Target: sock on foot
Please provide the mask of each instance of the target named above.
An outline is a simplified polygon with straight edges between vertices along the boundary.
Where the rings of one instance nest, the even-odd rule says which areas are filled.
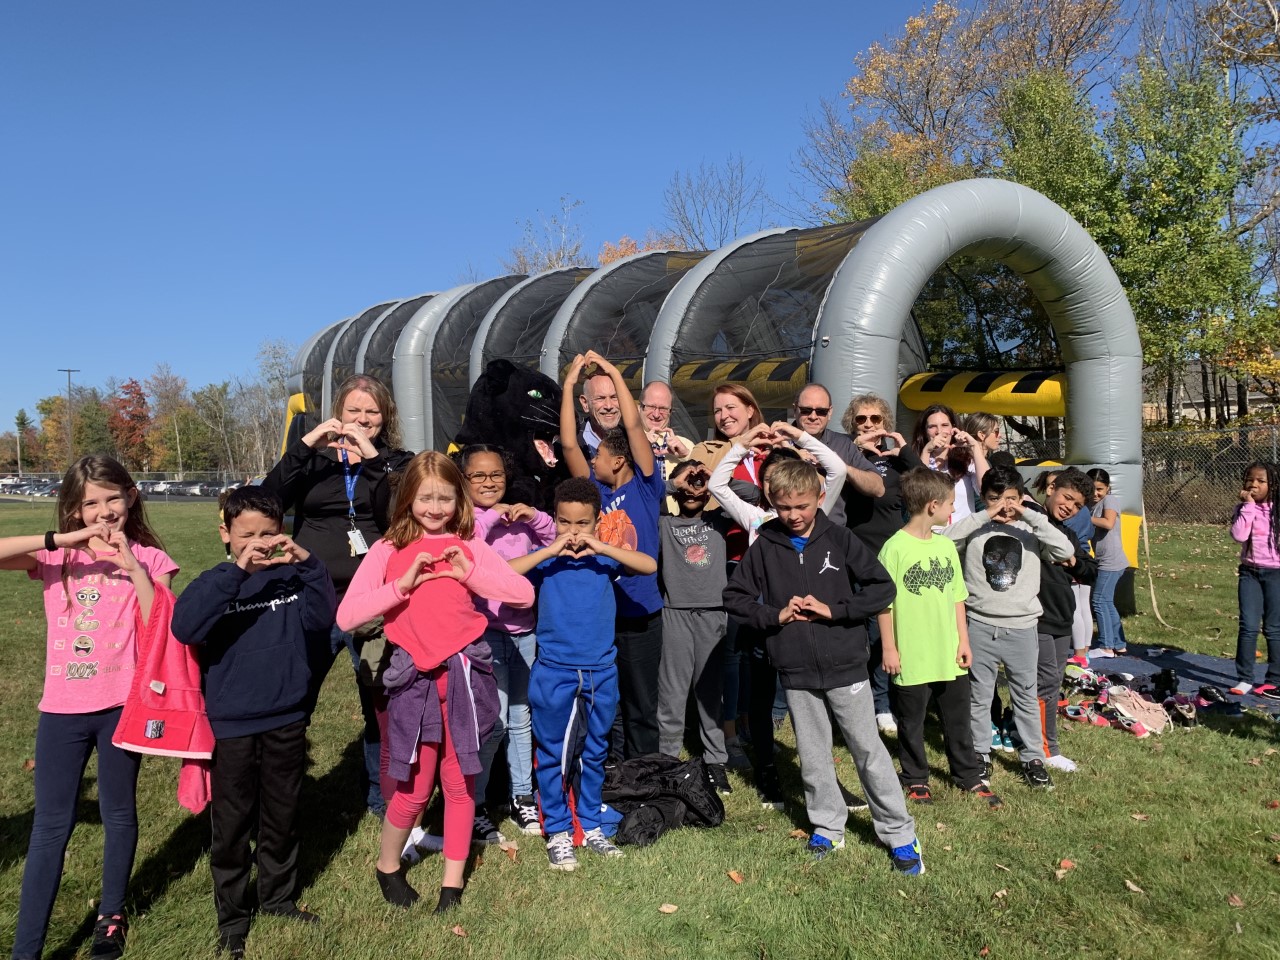
[[[435,914],[442,914],[460,905],[463,892],[462,888],[442,886],[438,903],[434,911]]]

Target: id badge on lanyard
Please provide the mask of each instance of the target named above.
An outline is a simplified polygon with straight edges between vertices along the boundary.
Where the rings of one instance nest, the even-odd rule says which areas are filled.
[[[370,550],[363,533],[356,526],[356,513],[354,505],[354,498],[357,480],[361,472],[363,464],[357,464],[353,470],[351,466],[345,449],[340,449],[339,454],[343,465],[345,489],[349,508],[348,516],[350,524],[350,528],[347,534],[350,547],[350,553],[352,557],[362,556]]]

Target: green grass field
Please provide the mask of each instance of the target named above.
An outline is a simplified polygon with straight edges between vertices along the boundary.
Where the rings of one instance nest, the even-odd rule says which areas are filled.
[[[302,820],[304,900],[325,922],[316,930],[266,918],[255,923],[249,942],[249,957],[440,957],[666,958],[989,957],[1251,958],[1280,956],[1280,808],[1280,726],[1259,714],[1139,741],[1119,732],[1064,724],[1064,752],[1081,763],[1079,774],[1057,775],[1055,792],[1032,794],[1005,761],[994,780],[1007,805],[996,813],[947,788],[937,735],[935,805],[915,810],[928,873],[919,879],[896,876],[872,842],[868,816],[852,814],[847,848],[819,864],[809,864],[793,831],[806,828],[789,728],[784,727],[779,760],[793,803],[785,814],[761,812],[748,782],[736,775],[725,826],[712,831],[678,831],[618,862],[589,859],[570,876],[548,872],[541,842],[523,837],[515,860],[493,849],[476,861],[462,907],[444,922],[422,907],[407,913],[384,906],[372,876],[379,826],[358,797],[360,715],[350,672],[333,669],[315,717]],[[131,893],[130,957],[194,960],[215,955],[215,922],[207,858],[208,818],[192,818],[175,803],[177,763],[147,758],[139,788],[140,844]],[[31,771],[45,632],[39,589],[23,575],[10,573],[0,594],[0,723],[0,950],[10,947],[33,800]],[[1155,623],[1140,570],[1139,615],[1125,624],[1130,640],[1226,656],[1235,650],[1234,548],[1222,528],[1183,526],[1151,530],[1159,607],[1174,631]],[[87,956],[102,848],[91,763],[46,951],[48,957]],[[213,504],[156,505],[151,516],[183,570],[177,586],[220,559]],[[42,532],[51,525],[52,504],[0,504],[0,535]],[[430,857],[409,875],[431,906],[439,884],[439,862]],[[839,748],[841,778],[853,786],[852,764]],[[1076,865],[1058,878],[1064,858]]]

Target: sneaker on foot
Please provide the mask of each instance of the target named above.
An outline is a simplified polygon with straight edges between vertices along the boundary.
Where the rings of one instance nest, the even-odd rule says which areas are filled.
[[[969,790],[969,791],[987,802],[989,809],[995,810],[1003,808],[1003,804],[1001,798],[991,790],[988,785],[981,782]]]
[[[759,769],[756,775],[756,789],[763,809],[783,810],[786,806],[780,783],[776,766],[770,765]]]
[[[507,839],[490,818],[484,805],[477,804],[474,818],[472,843],[476,845],[495,845],[506,843]]]
[[[1067,660],[1067,664],[1073,664],[1082,668],[1088,668],[1088,658],[1084,651],[1079,651],[1074,655],[1070,656]]]
[[[891,713],[878,713],[875,718],[879,731],[883,734],[892,735],[896,735],[898,731],[895,716]]]
[[[1117,655],[1113,650],[1103,647],[1090,649],[1086,654],[1090,659],[1103,658],[1112,658]]]
[[[925,872],[920,848],[917,838],[909,844],[897,847],[892,849],[891,854],[892,865],[895,870],[906,875],[919,875]]]
[[[932,804],[933,800],[930,788],[927,784],[919,783],[908,786],[906,795],[907,799],[916,803],[925,804]]]
[[[820,861],[833,852],[844,847],[844,839],[834,842],[827,837],[816,834],[810,836],[807,845],[807,850],[812,857],[814,861]]]
[[[547,839],[546,847],[549,860],[550,869],[568,872],[575,870],[578,864],[574,851],[572,835],[568,832],[560,832],[552,835]]]
[[[1054,785],[1043,761],[1035,759],[1022,763],[1022,775],[1028,786],[1035,789],[1053,790]]]
[[[978,758],[981,768],[980,780],[989,787],[992,775],[992,766],[989,755],[983,755],[979,754]]]
[[[115,960],[124,954],[127,935],[127,923],[123,915],[117,914],[108,916],[99,916],[94,927],[90,956],[94,960]]]
[[[848,811],[853,812],[857,812],[869,809],[869,805],[867,801],[860,796],[849,791],[843,784],[838,781],[838,785],[844,802]]]
[[[597,827],[584,832],[584,847],[601,856],[615,858],[624,856],[623,851],[604,835],[601,828]]]
[[[1276,685],[1268,683],[1264,683],[1255,687],[1253,691],[1254,695],[1274,700],[1280,700],[1280,688]]]
[[[541,825],[539,820],[537,803],[532,795],[518,795],[513,797],[511,803],[512,811],[511,818],[521,832],[527,835],[541,835]]]
[[[246,949],[246,936],[242,934],[219,934],[218,954],[225,954],[232,960],[244,960]]]
[[[726,741],[726,749],[728,756],[726,767],[731,770],[742,770],[751,768],[751,761],[743,749],[739,738]]]
[[[1046,766],[1060,771],[1069,773],[1076,772],[1078,764],[1062,755],[1055,755],[1047,758],[1044,762]]]
[[[991,748],[994,752],[1003,750],[1003,740],[1001,732],[998,726],[994,722],[991,725]]]
[[[315,914],[304,908],[299,907],[296,903],[284,908],[272,910],[261,910],[263,914],[310,924],[320,924],[320,918]]]
[[[725,765],[721,764],[706,764],[706,773],[709,784],[718,794],[727,795],[732,794],[732,787],[727,777]]]
[[[401,863],[409,865],[417,864],[422,858],[423,852],[419,846],[427,834],[421,826],[412,828],[401,855]]]

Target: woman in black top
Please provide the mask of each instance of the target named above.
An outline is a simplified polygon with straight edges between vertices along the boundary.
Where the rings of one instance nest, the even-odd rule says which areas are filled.
[[[324,561],[340,601],[369,547],[382,536],[388,526],[393,494],[391,476],[413,458],[411,453],[396,448],[400,440],[395,404],[387,387],[374,377],[358,375],[349,378],[337,389],[332,416],[292,443],[264,481],[263,487],[275,491],[294,514],[293,539]],[[365,761],[368,780],[367,805],[372,812],[381,813],[385,805],[379,783],[380,759],[379,713],[385,713],[385,696],[379,688],[358,684],[365,721]],[[346,646],[358,667],[362,641],[334,627],[331,643],[333,653]],[[324,678],[315,677],[316,692]]]

